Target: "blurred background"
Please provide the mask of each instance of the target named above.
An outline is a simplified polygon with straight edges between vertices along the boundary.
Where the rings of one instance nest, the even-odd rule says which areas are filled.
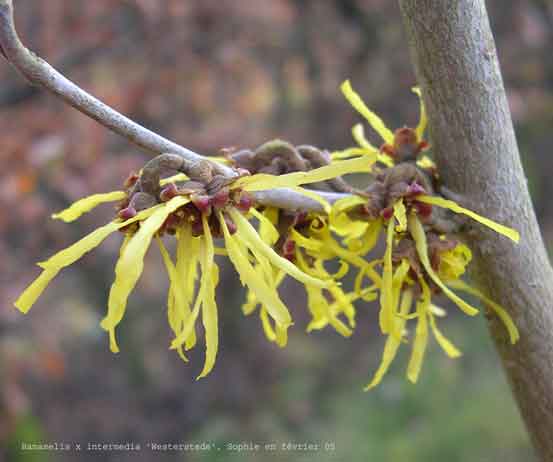
[[[404,350],[381,386],[368,394],[361,391],[379,362],[384,341],[375,332],[375,305],[358,305],[358,329],[350,340],[328,330],[306,334],[307,317],[302,289],[290,282],[282,290],[296,321],[286,350],[266,342],[257,317],[244,318],[239,308],[244,293],[232,271],[224,271],[219,289],[220,348],[215,369],[205,380],[194,381],[203,364],[203,348],[197,348],[187,366],[168,347],[171,336],[165,313],[167,279],[158,252],[149,252],[145,271],[119,331],[121,354],[110,354],[106,335],[97,325],[104,313],[120,239],[117,235],[61,274],[25,318],[11,304],[39,272],[34,264],[111,219],[114,210],[107,204],[72,225],[51,221],[48,216],[84,195],[118,189],[130,171],[139,169],[149,156],[39,89],[28,86],[5,62],[0,62],[0,338],[0,461],[74,461],[77,453],[20,451],[21,442],[130,443],[210,442],[223,446],[222,452],[80,452],[79,458],[162,460],[427,461],[533,461],[528,440],[482,318],[469,319],[452,310],[442,328],[465,354],[452,362],[432,343],[418,385],[409,385],[405,379],[406,355]],[[349,77],[368,103],[393,127],[417,123],[418,103],[410,88],[415,84],[397,4],[386,0],[94,0],[16,1],[18,30],[28,46],[86,89],[139,122],[198,152],[216,155],[221,147],[253,147],[278,136],[297,144],[308,143],[331,149],[351,147],[350,127],[360,120],[337,91],[340,83]],[[548,0],[489,0],[488,5],[524,164],[546,242],[553,243],[552,167],[553,124],[553,4]],[[225,443],[320,443],[320,451],[235,452],[224,449]]]

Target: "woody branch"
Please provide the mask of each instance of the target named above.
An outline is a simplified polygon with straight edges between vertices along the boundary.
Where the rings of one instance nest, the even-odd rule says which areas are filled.
[[[477,229],[470,238],[478,269],[473,276],[485,292],[492,295],[509,311],[520,331],[520,342],[509,346],[496,320],[490,319],[490,329],[532,440],[543,461],[553,461],[553,274],[539,229],[522,168],[493,38],[489,23],[484,0],[399,0],[413,60],[428,112],[434,155],[445,186],[462,196],[471,208],[521,231],[521,245],[514,246],[484,229]]]
[[[131,120],[93,96],[65,77],[44,60],[25,47],[21,41],[15,28],[13,4],[12,0],[0,0],[0,50],[4,56],[30,84],[43,87],[73,107],[139,147],[156,154],[168,152],[177,154],[191,162],[210,159],[163,137]],[[288,189],[276,189],[274,190],[257,192],[252,194],[258,203],[291,210],[300,209],[310,211],[322,212],[323,208],[320,203]],[[212,162],[215,172],[231,178],[236,175],[235,171],[231,168],[216,162]],[[331,203],[347,195],[339,193],[320,192],[318,193]]]

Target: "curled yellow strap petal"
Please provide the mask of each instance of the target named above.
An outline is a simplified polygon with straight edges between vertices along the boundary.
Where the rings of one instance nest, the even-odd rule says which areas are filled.
[[[202,278],[200,286],[191,314],[185,321],[182,329],[180,333],[171,343],[170,349],[177,349],[185,343],[190,337],[194,329],[195,323],[199,315],[202,299],[202,294],[206,291],[207,277]],[[109,333],[113,332],[113,330]]]
[[[363,125],[359,123],[352,127],[352,135],[354,139],[358,144],[361,147],[367,151],[374,154],[378,154],[379,150],[370,143],[365,136],[364,129]]]
[[[429,288],[423,278],[419,279],[422,289],[422,297],[421,301],[417,303],[417,310],[418,316],[417,323],[411,356],[408,364],[407,375],[408,380],[416,384],[421,369],[428,340],[428,330],[427,315],[430,305],[431,296]]]
[[[103,242],[110,234],[131,224],[146,218],[154,213],[161,206],[156,206],[141,212],[134,217],[123,222],[119,221],[111,222],[97,229],[67,248],[60,251],[45,261],[37,263],[42,268],[47,269],[62,268],[71,265],[85,254],[93,249]]]
[[[461,280],[457,280],[447,283],[451,287],[463,291],[480,299],[490,307],[494,311],[504,324],[509,334],[511,343],[514,344],[519,340],[520,336],[518,330],[511,317],[503,307],[487,297],[483,293],[467,284]]]
[[[254,217],[258,219],[260,223],[260,227],[259,234],[263,241],[270,245],[272,245],[277,242],[280,236],[279,233],[273,223],[262,213],[253,208],[249,211]]]
[[[432,311],[428,310],[428,315],[433,333],[438,343],[447,355],[452,358],[456,358],[461,356],[461,352],[445,337],[437,327],[435,318]]]
[[[59,270],[54,270],[48,269],[41,272],[41,273],[25,290],[17,299],[14,304],[20,312],[26,314],[42,293],[54,277],[58,274]]]
[[[371,126],[382,138],[387,143],[393,143],[394,137],[393,133],[386,126],[379,116],[378,116],[367,107],[361,98],[353,89],[349,80],[346,80],[341,86],[341,91],[352,106],[368,121]]]
[[[179,282],[176,286],[174,290],[181,292],[180,301],[181,305],[177,304],[175,308],[178,312],[181,319],[181,329],[184,322],[191,314],[191,304],[194,297],[197,268],[199,253],[199,239],[193,238],[189,227],[179,227],[176,234],[177,244],[176,277]],[[195,346],[196,342],[196,334],[193,328],[190,335],[186,340],[186,350],[189,350]],[[174,335],[179,335],[180,331]]]
[[[202,221],[204,234],[203,240],[205,244],[202,254],[201,264],[203,277],[207,279],[206,289],[202,296],[202,322],[205,330],[206,352],[204,367],[197,379],[204,377],[211,371],[214,365],[218,348],[218,318],[215,297],[215,284],[218,279],[218,268],[214,260],[214,248],[213,241],[209,225],[206,216],[202,214]]]
[[[247,191],[255,191],[276,188],[292,188],[299,185],[326,181],[346,174],[355,173],[366,173],[371,171],[373,165],[376,160],[366,156],[352,159],[334,162],[328,165],[305,172],[294,172],[278,176],[267,174],[257,174],[240,178],[232,184],[233,188],[240,187]]]
[[[261,307],[260,312],[260,317],[262,322],[262,326],[267,339],[272,342],[276,342],[276,335],[275,330],[272,325],[266,308]]]
[[[178,196],[156,209],[142,224],[140,228],[130,240],[116,265],[115,272],[115,280],[111,287],[108,302],[108,314],[101,322],[101,327],[110,332],[110,347],[113,352],[117,352],[118,348],[115,341],[114,330],[124,315],[128,297],[135,286],[142,272],[144,264],[143,259],[154,235],[169,215],[178,208],[190,201],[186,198]]]
[[[178,173],[178,174],[165,178],[161,179],[160,182],[161,187],[170,183],[183,182],[189,180],[189,177],[183,173]]]
[[[422,141],[424,133],[427,125],[427,115],[420,88],[418,87],[413,87],[412,90],[419,98],[420,104],[420,117],[419,122],[415,130],[417,137],[418,141]]]
[[[291,227],[289,235],[292,240],[300,247],[313,252],[320,252],[324,244],[322,241],[315,239],[309,238],[304,236],[295,229]]]
[[[124,222],[111,222],[97,229],[67,248],[57,253],[44,262],[37,263],[44,270],[41,274],[20,296],[14,304],[22,313],[27,313],[45,289],[51,280],[64,268],[74,263],[84,255],[99,245],[112,233],[138,220],[152,211],[146,211],[139,217],[138,215]]]
[[[363,205],[367,204],[367,198],[362,198],[364,197],[354,195],[343,199],[341,199],[334,203],[329,214],[329,225],[333,231],[342,236],[345,236],[350,234],[352,227],[359,223],[365,228],[366,227],[366,223],[353,220],[347,216],[347,212],[359,205]]]
[[[446,286],[435,272],[432,267],[429,260],[426,236],[422,225],[416,215],[412,214],[409,217],[409,230],[416,244],[417,253],[424,268],[430,277],[442,290],[447,297],[451,300],[463,311],[468,315],[473,316],[477,314],[478,310],[470,305],[459,297]]]
[[[423,155],[421,156],[420,156],[417,162],[417,166],[421,167],[423,169],[435,169],[436,165],[433,160],[431,160],[427,155]]]
[[[355,147],[351,147],[341,151],[336,151],[331,154],[331,158],[333,161],[338,160],[348,159],[352,157],[356,157],[361,156],[372,153],[372,151],[364,148]]]
[[[267,285],[262,276],[257,273],[247,258],[242,252],[236,240],[235,236],[231,235],[221,213],[219,213],[219,219],[223,232],[226,246],[230,259],[238,273],[243,284],[247,285],[255,294],[259,301],[264,304],[269,313],[276,322],[285,326],[291,324],[292,320],[289,312],[278,296],[276,288],[272,288]]]
[[[168,318],[169,324],[173,331],[177,334],[179,333],[179,325],[182,321],[175,309],[177,305],[182,304],[181,295],[178,286],[178,279],[174,265],[168,251],[160,238],[156,236],[156,240],[166,268],[170,282],[168,298]],[[182,346],[177,349],[179,356],[183,361],[188,362],[188,359],[182,350]]]
[[[401,338],[393,335],[389,335],[386,342],[381,362],[370,383],[366,386],[364,390],[367,391],[377,386],[382,380],[394,359],[401,344]],[[403,293],[399,313],[401,315],[394,320],[395,325],[394,330],[399,332],[403,331],[405,324],[405,319],[411,307],[413,296],[410,290]]]
[[[325,213],[330,214],[331,206],[329,202],[316,192],[300,187],[296,186],[289,188],[292,190],[313,200],[319,203],[322,207]]]
[[[391,332],[394,308],[393,305],[393,293],[392,289],[393,279],[392,256],[392,252],[394,232],[394,220],[390,219],[387,228],[386,248],[384,258],[384,264],[382,282],[380,302],[379,322],[382,333],[387,334]]]
[[[456,202],[435,196],[421,195],[415,199],[418,201],[448,209],[456,213],[466,215],[484,225],[518,243],[520,239],[520,234],[516,230],[497,223],[490,219],[481,216],[472,211],[458,205]]]
[[[388,167],[393,167],[395,164],[394,160],[388,155],[383,153],[379,153],[377,157],[378,162],[379,162],[387,166]]]
[[[393,214],[395,218],[396,218],[398,222],[398,226],[396,228],[396,232],[404,232],[407,228],[407,222],[406,209],[402,198],[394,203],[393,208]]]
[[[238,230],[238,234],[242,237],[249,247],[254,247],[262,253],[272,264],[300,282],[304,284],[312,285],[321,288],[327,287],[331,285],[331,281],[324,281],[310,276],[304,273],[291,262],[277,254],[273,249],[263,242],[253,227],[243,215],[236,210],[231,208],[228,213],[236,224]]]
[[[114,191],[114,192],[95,194],[84,198],[77,201],[67,208],[59,212],[52,215],[52,218],[61,220],[65,222],[71,222],[77,219],[82,215],[88,212],[97,206],[103,203],[118,201],[126,198],[127,194],[123,191]]]

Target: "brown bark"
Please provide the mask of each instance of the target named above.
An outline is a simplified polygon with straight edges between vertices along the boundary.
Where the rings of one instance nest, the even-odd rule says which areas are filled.
[[[428,111],[434,155],[446,186],[466,199],[466,205],[483,214],[520,231],[522,240],[518,246],[491,231],[478,227],[469,237],[475,256],[474,279],[482,289],[506,308],[519,328],[522,337],[516,345],[510,345],[504,329],[495,317],[490,319],[489,326],[520,409],[537,452],[544,461],[553,461],[553,273],[541,236],[527,187],[527,181],[522,168],[493,38],[483,0],[399,0],[415,68]]]

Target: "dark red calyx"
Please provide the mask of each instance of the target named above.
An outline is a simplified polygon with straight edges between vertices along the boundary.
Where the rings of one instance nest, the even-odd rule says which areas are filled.
[[[127,206],[127,207],[123,209],[118,212],[118,217],[124,220],[127,220],[136,216],[137,212],[135,208],[131,206]]]
[[[385,207],[380,213],[380,214],[384,220],[388,220],[392,218],[393,216],[393,208],[391,207]]]
[[[236,204],[237,209],[243,212],[248,212],[253,205],[253,198],[248,194],[244,192],[243,191],[240,195]]]
[[[426,190],[419,184],[417,182],[413,182],[408,186],[407,193],[408,196],[415,196],[417,195],[426,194]]]
[[[229,200],[229,193],[230,193],[229,189],[225,187],[216,192],[210,199],[210,202],[212,206],[219,209],[224,207],[228,204]]]
[[[204,195],[195,195],[191,196],[191,201],[195,206],[201,213],[206,213],[211,210],[210,209],[210,199],[208,196]]]
[[[432,205],[430,204],[419,202],[415,202],[414,205],[419,215],[424,218],[429,218],[432,213]]]
[[[160,193],[160,199],[163,203],[168,201],[179,194],[179,192],[175,184],[171,183],[170,183],[163,188]]]

